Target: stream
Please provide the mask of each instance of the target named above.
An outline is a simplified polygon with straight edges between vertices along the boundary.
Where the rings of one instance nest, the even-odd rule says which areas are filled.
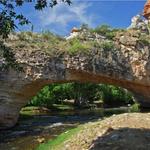
[[[66,112],[68,111],[64,112],[58,113],[60,112],[50,113],[38,113],[25,117],[21,117],[15,127],[8,130],[4,130],[0,131],[0,150],[35,150],[39,145],[40,144],[56,137],[67,130],[70,129],[77,127],[78,125],[97,120],[101,120],[102,118],[102,111],[100,110],[77,110],[79,111]],[[124,112],[127,112],[127,109],[123,109],[123,110],[118,113]]]

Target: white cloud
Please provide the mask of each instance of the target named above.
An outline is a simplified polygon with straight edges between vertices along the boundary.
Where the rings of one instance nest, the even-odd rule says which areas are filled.
[[[66,4],[61,3],[53,8],[48,8],[41,12],[38,12],[38,18],[40,22],[41,27],[44,28],[49,27],[54,31],[58,32],[56,33],[62,32],[60,33],[65,33],[67,30],[68,25],[72,22],[76,22],[81,23],[79,24],[85,23],[91,26],[94,26],[94,20],[96,16],[93,15],[88,13],[88,9],[90,8],[91,4],[89,3],[83,2],[81,3],[77,2],[79,3],[74,3],[70,6],[64,5]]]

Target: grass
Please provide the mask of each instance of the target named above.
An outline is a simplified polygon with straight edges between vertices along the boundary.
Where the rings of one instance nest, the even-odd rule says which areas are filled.
[[[78,52],[88,53],[92,46],[92,45],[89,44],[89,42],[85,42],[78,40],[80,39],[75,38],[73,39],[71,39],[68,43],[68,47],[69,45],[67,52],[68,50],[69,54],[76,54]]]
[[[13,42],[10,40],[11,47],[15,50],[27,50],[32,52],[37,51],[41,51],[41,50],[45,52],[50,55],[52,55],[56,53],[57,52],[58,54],[58,50],[64,49],[61,47],[65,41],[65,39],[59,36],[55,35],[52,33],[48,31],[46,31],[39,34],[40,33],[25,32],[21,32],[16,34],[18,39]]]
[[[25,116],[23,115],[27,116],[25,115],[29,116],[33,114],[33,111],[35,107],[33,106],[31,107],[25,107],[21,109],[20,114],[21,116]]]
[[[101,46],[104,50],[105,51],[109,51],[114,50],[115,47],[113,42],[110,42],[106,41],[102,43]]]
[[[60,150],[63,145],[64,147],[64,142],[68,140],[74,135],[79,132],[82,128],[82,126],[78,126],[78,127],[67,131],[61,134],[56,138],[53,140],[51,140],[46,143],[40,145],[36,150]]]
[[[37,33],[27,32],[22,32],[14,34],[17,35],[17,38],[9,41],[8,39],[8,42],[14,50],[19,50],[17,51],[23,50],[27,50],[32,52],[35,51],[41,51],[41,50],[49,54],[52,56],[56,55],[56,56],[60,55],[64,53],[68,53],[72,55],[76,54],[77,53],[83,53],[88,54],[95,48],[100,49],[98,48],[102,48],[107,51],[112,50],[115,48],[113,43],[111,42],[107,42],[107,41],[103,43],[95,41],[87,40],[86,41],[87,37],[88,36],[84,35],[85,37],[81,38],[81,35],[68,41],[61,37],[52,33],[49,31],[43,31],[41,34]],[[103,25],[93,29],[89,30],[90,34],[97,33],[104,36],[111,41],[113,41],[117,33],[124,34],[125,31],[121,29],[114,29],[109,26],[105,25]],[[150,44],[149,35],[140,33],[142,34],[141,35],[139,39],[139,43],[143,45],[143,46],[148,45]],[[133,34],[135,34],[134,31]]]
[[[20,112],[21,115],[32,115],[34,111],[35,110],[39,108],[40,107],[34,106],[29,106],[22,108]]]
[[[60,111],[73,110],[75,108],[73,106],[62,104],[53,104],[53,106],[52,104],[53,108]]]
[[[33,119],[33,115],[35,114],[35,109],[39,108],[40,107],[32,106],[27,106],[29,107],[25,107],[21,109],[19,117],[19,120],[23,121],[24,120]]]
[[[21,32],[16,34],[18,38],[18,40],[14,40],[14,42],[10,41],[12,48],[20,50],[28,50],[32,52],[35,51],[41,51],[41,50],[47,53],[51,56],[57,56],[62,54],[67,53],[71,55],[74,55],[78,53],[90,54],[91,51],[96,48],[99,49],[103,48],[106,51],[110,51],[114,49],[115,47],[115,45],[113,43],[113,37],[119,32],[120,34],[120,31],[124,32],[124,31],[117,29],[113,29],[108,26],[104,25],[99,27],[98,27],[91,32],[92,35],[94,33],[92,32],[108,37],[106,38],[111,40],[109,41],[93,41],[82,38],[81,37],[82,35],[79,36],[70,40],[66,40],[63,38],[50,32],[51,31],[45,31],[40,34],[39,33],[25,32]],[[140,43],[144,45],[149,45],[150,41],[149,40],[149,36],[147,35],[141,35],[139,42]],[[87,38],[85,34],[85,38]]]
[[[112,28],[108,25],[103,25],[96,27],[96,28],[91,30],[91,32],[97,33],[101,35],[106,37],[107,39],[112,40],[113,40],[113,39],[116,35],[117,32],[123,31],[123,29],[114,29]]]
[[[140,112],[140,104],[136,103],[131,106],[129,111],[132,112]]]
[[[51,140],[50,140],[46,143],[40,144],[36,150],[60,150],[63,146],[64,148],[65,143],[82,130],[83,128],[87,127],[86,123],[85,125],[81,125],[76,128],[68,130],[65,132],[56,137],[55,139]],[[108,109],[104,109],[101,111],[98,112],[103,114],[100,115],[102,115],[101,118],[111,116],[113,114],[118,114],[130,112],[138,112],[139,110],[139,105],[137,104],[133,104],[131,108],[119,108],[111,109],[113,108]],[[30,107],[27,107],[23,108],[21,114],[22,114],[20,120],[22,121],[26,121],[26,119],[33,119],[30,121],[32,121],[36,122],[38,118],[31,118],[32,112],[34,110],[40,107],[28,106]],[[55,104],[54,106],[61,110],[65,110],[63,111],[70,109],[70,106],[66,105],[61,105]],[[43,122],[45,121],[43,117],[43,120],[39,120]]]
[[[48,108],[39,106],[27,106],[23,108],[22,108],[20,112],[20,116],[30,116],[44,114],[49,114],[50,112],[50,110]]]
[[[79,133],[81,134],[85,129],[89,129],[91,128],[90,126],[92,125],[92,128],[97,127],[101,124],[99,123],[101,122],[97,121],[95,122],[90,125],[89,123],[82,125],[78,126],[77,128],[71,129],[61,134],[54,139],[52,140],[50,140],[46,143],[44,143],[40,145],[39,146],[36,150],[59,150],[63,148],[64,148],[64,147],[68,140],[72,139]],[[110,109],[102,110],[104,111],[103,114],[105,116],[101,117],[104,119],[112,115],[113,114],[120,114],[130,112],[131,109],[133,113],[134,112],[138,112],[139,110],[139,106],[138,104],[134,104],[131,108],[122,108]]]

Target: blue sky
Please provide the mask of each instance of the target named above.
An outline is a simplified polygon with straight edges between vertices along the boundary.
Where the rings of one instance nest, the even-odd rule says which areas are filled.
[[[73,4],[70,6],[65,5],[61,3],[53,8],[47,8],[42,11],[36,11],[33,7],[34,3],[26,4],[24,6],[20,7],[17,8],[17,11],[22,13],[31,21],[34,26],[34,31],[36,32],[40,32],[44,30],[49,30],[57,34],[62,35],[68,35],[73,26],[79,27],[82,23],[86,23],[87,24],[91,27],[95,27],[102,24],[107,24],[113,27],[118,28],[125,28],[129,26],[131,21],[131,18],[137,14],[142,12],[146,0],[141,0],[131,1],[133,0],[126,1],[122,0],[118,1],[112,0],[108,1],[96,0],[86,0],[78,1],[74,0]],[[18,27],[22,30],[31,30],[30,26],[26,26],[22,27]]]

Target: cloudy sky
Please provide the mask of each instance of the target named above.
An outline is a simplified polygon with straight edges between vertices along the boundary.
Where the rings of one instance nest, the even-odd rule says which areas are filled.
[[[137,14],[142,12],[146,0],[134,0],[136,1],[130,0],[127,1],[123,0],[91,0],[74,0],[72,5],[70,6],[61,3],[53,8],[47,8],[42,11],[38,11],[34,10],[34,6],[33,8],[34,3],[26,4],[23,6],[19,8],[17,8],[17,11],[22,13],[31,21],[34,26],[34,31],[36,32],[40,32],[45,30],[49,30],[57,34],[65,36],[65,35],[69,34],[71,28],[75,26],[78,27],[82,24],[85,23],[89,25],[91,27],[95,27],[99,25],[106,24],[107,24],[113,27],[121,28],[125,28],[129,26],[131,21],[130,22],[131,18]],[[23,26],[25,27],[20,27],[20,30],[30,30],[30,26]]]

